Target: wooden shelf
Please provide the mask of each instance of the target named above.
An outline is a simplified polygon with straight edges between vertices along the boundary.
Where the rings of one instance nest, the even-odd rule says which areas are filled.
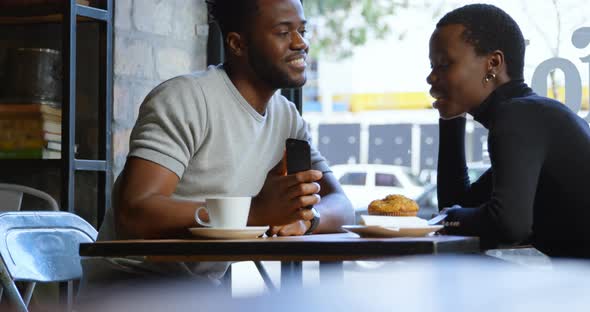
[[[19,168],[30,169],[53,168],[62,168],[62,159],[2,159],[0,162],[0,169],[10,169]]]
[[[63,163],[62,159],[0,159],[0,168],[4,169],[11,168],[43,168],[47,167],[52,168],[57,168],[62,167]],[[74,159],[74,169],[80,171],[91,171],[104,172],[110,169],[105,160],[96,160]]]
[[[20,6],[14,7],[8,7],[0,5],[0,25],[38,24],[41,23],[61,23],[63,19],[64,6],[48,5],[40,5],[25,7]],[[107,21],[110,17],[108,12],[106,10],[94,7],[78,4],[76,5],[77,21],[80,22]]]
[[[52,15],[40,16],[18,17],[8,17],[0,16],[0,25],[10,25],[31,24],[54,23],[61,23],[63,19],[63,14],[54,14]],[[80,22],[91,22],[93,19],[78,16],[77,21]]]

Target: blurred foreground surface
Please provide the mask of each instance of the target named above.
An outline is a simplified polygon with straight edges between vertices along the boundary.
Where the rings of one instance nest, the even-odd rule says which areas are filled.
[[[580,261],[554,260],[549,265],[535,266],[526,266],[481,256],[439,256],[425,257],[397,258],[392,262],[342,280],[323,281],[320,285],[295,289],[283,284],[281,292],[267,293],[257,296],[232,299],[227,291],[209,286],[200,286],[184,281],[163,281],[147,286],[137,284],[114,288],[101,295],[100,300],[77,306],[77,311],[259,311],[263,310],[278,311],[380,311],[388,310],[411,311],[588,311],[590,304],[586,297],[590,290],[590,262]]]

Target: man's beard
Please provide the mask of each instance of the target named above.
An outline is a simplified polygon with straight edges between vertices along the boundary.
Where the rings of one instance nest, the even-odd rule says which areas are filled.
[[[303,86],[306,81],[306,76],[304,72],[302,81],[291,79],[288,72],[281,70],[278,66],[264,60],[270,59],[256,49],[251,47],[250,47],[248,55],[248,58],[250,65],[257,76],[274,89],[291,88],[298,88]]]

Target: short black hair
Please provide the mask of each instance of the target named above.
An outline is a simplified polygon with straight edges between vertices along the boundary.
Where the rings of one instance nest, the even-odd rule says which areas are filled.
[[[258,0],[206,0],[209,10],[209,16],[219,25],[224,39],[225,39],[228,33],[233,32],[241,32],[248,31],[250,26],[259,9]]]
[[[518,24],[506,12],[495,6],[487,4],[471,4],[456,9],[446,14],[436,25],[437,28],[453,24],[459,24],[465,27],[463,37],[468,43],[473,45],[478,55],[484,55],[492,52],[498,49],[504,53],[508,76],[513,79],[522,79],[523,77],[525,50],[525,40]]]

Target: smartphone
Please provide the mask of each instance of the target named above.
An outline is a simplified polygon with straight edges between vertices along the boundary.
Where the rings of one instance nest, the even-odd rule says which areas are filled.
[[[289,138],[286,141],[287,169],[287,174],[293,174],[298,172],[310,170],[311,168],[311,151],[310,145],[308,141]]]
[[[289,138],[286,141],[287,169],[287,174],[294,174],[298,172],[310,170],[311,168],[311,151],[310,145],[308,141]],[[308,206],[304,209],[310,209],[314,206]]]

